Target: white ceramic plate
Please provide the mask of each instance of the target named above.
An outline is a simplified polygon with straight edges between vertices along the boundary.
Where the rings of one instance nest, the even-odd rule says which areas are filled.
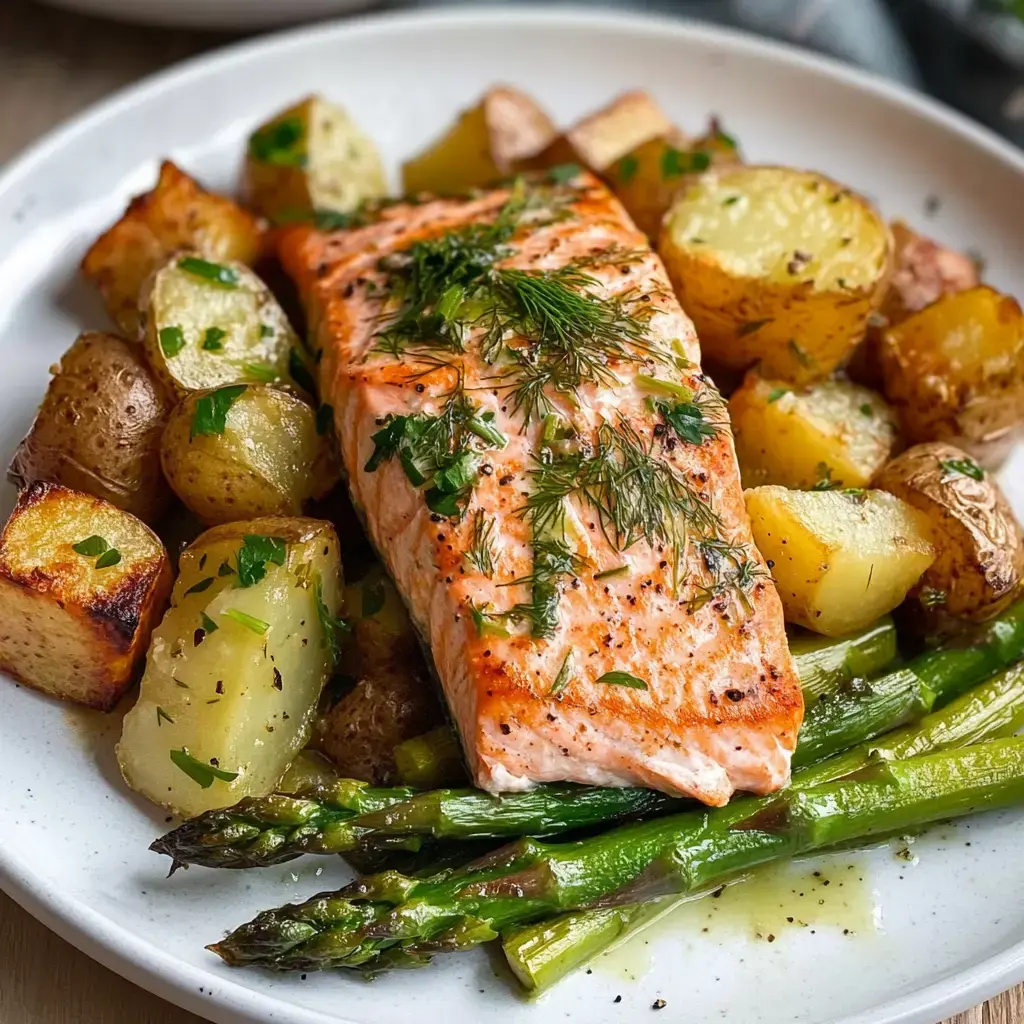
[[[617,958],[568,980],[538,1006],[520,1001],[482,952],[367,985],[348,976],[278,977],[226,968],[202,946],[260,909],[304,896],[342,880],[340,865],[310,860],[256,873],[193,870],[165,880],[166,862],[145,849],[165,820],[124,791],[111,754],[118,723],[74,711],[0,680],[0,882],[15,899],[89,954],[147,988],[215,1021],[295,1024],[470,1021],[602,1024],[646,1019],[655,998],[667,999],[667,1019],[707,1024],[725,1019],[743,1024],[929,1024],[1024,978],[1024,869],[1019,846],[1024,814],[991,816],[934,831],[913,845],[918,864],[895,858],[890,847],[828,861],[819,880],[799,866],[756,898],[707,901]],[[950,242],[984,252],[993,284],[1020,294],[1024,264],[1024,157],[963,120],[923,100],[833,64],[738,35],[669,21],[557,10],[462,9],[319,27],[253,43],[192,62],[120,95],[38,144],[0,177],[0,452],[9,453],[29,423],[47,382],[47,369],[82,328],[106,324],[99,301],[76,277],[76,265],[91,237],[116,217],[131,194],[151,187],[159,157],[168,154],[216,188],[233,187],[246,133],[269,112],[314,89],[340,100],[375,136],[392,164],[433,136],[459,108],[496,80],[530,89],[559,118],[569,120],[629,86],[650,88],[680,124],[695,130],[710,109],[719,113],[753,159],[817,167],[875,196],[888,214],[904,216]],[[1024,512],[1024,454],[1019,450],[1003,477]]]
[[[378,0],[44,0],[55,6],[122,21],[153,25],[211,29],[254,30],[331,16],[373,6]]]

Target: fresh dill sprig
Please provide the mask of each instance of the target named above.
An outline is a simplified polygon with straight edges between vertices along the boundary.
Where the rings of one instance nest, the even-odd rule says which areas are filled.
[[[465,554],[466,561],[477,571],[489,579],[493,576],[495,569],[493,546],[493,538],[495,526],[495,521],[493,517],[488,517],[483,509],[477,509],[473,514],[470,537],[470,542]]]
[[[533,544],[533,563],[531,573],[503,585],[528,584],[531,589],[530,602],[516,605],[504,614],[509,620],[528,623],[532,637],[544,639],[554,635],[558,622],[558,609],[563,583],[569,577],[577,575],[583,566],[583,561],[571,551],[564,540],[551,537],[538,537],[535,529]]]
[[[565,499],[573,496],[595,511],[605,540],[616,550],[624,551],[641,538],[651,545],[678,545],[680,527],[694,530],[702,536],[715,533],[720,523],[718,516],[687,479],[668,462],[653,455],[653,440],[647,443],[629,422],[622,421],[615,427],[607,423],[599,429],[595,448],[543,455],[533,473],[534,487],[521,511],[536,531],[564,530]]]
[[[742,545],[731,543],[721,538],[707,537],[696,541],[695,547],[702,560],[710,578],[707,582],[696,584],[694,597],[688,602],[688,610],[695,611],[714,601],[724,597],[734,600],[746,614],[751,614],[754,609],[749,594],[759,580],[770,579],[770,574],[766,568],[750,555],[749,551]]]

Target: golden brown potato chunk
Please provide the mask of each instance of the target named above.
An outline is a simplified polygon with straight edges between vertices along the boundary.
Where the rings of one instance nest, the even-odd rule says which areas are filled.
[[[607,168],[605,178],[638,227],[653,239],[657,239],[664,216],[679,192],[694,183],[694,177],[711,168],[740,163],[742,159],[736,141],[713,120],[705,136],[691,140],[676,131],[643,142]]]
[[[346,616],[354,629],[339,667],[343,673],[358,681],[355,686],[322,716],[317,728],[317,745],[335,763],[341,775],[381,785],[395,781],[394,748],[402,742],[425,732],[442,722],[442,712],[410,620],[391,582],[380,572],[374,572],[346,591]]]
[[[644,142],[662,136],[678,136],[678,131],[650,94],[637,90],[621,94],[603,108],[581,119],[525,165],[530,169],[542,169],[565,163],[576,163],[600,175]]]
[[[926,515],[931,524],[937,558],[921,579],[918,595],[927,607],[938,607],[951,616],[979,621],[995,615],[1011,601],[1024,577],[1024,537],[1019,523],[997,482],[962,450],[939,441],[914,446],[891,461],[878,476],[876,484]]]
[[[945,296],[883,333],[880,352],[885,394],[897,409],[908,441],[945,440],[962,448],[988,466],[995,464],[1024,418],[1024,316],[1017,301],[984,285]]]
[[[408,193],[423,192],[448,192],[467,187],[481,187],[507,176],[551,143],[556,135],[555,126],[545,112],[527,95],[514,88],[500,87],[488,90],[476,105],[462,113],[444,135],[426,150],[405,163],[402,170],[403,190]]]
[[[868,201],[822,175],[783,167],[737,166],[708,171],[677,197],[664,220],[658,247],[684,309],[695,323],[703,352],[720,364],[744,370],[759,361],[765,377],[802,384],[830,376],[863,334],[869,316],[881,301],[891,272],[892,242],[890,230]]]
[[[8,479],[21,489],[36,480],[48,480],[101,497],[152,524],[164,509],[171,495],[159,467],[160,440],[170,407],[167,395],[145,361],[138,346],[111,334],[88,332],[81,335],[62,358],[30,430],[17,449],[8,471]]]
[[[39,482],[31,484],[22,494],[0,538],[0,668],[34,689],[102,710],[110,710],[134,680],[148,646],[150,632],[164,610],[172,580],[167,554],[159,539],[140,520],[101,499],[51,483]]]
[[[245,167],[245,190],[252,207],[274,220],[287,221],[314,210],[345,212],[352,210],[364,201],[378,198],[386,194],[386,179],[381,158],[371,138],[360,130],[344,110],[317,96],[311,96],[275,116],[250,136]]]
[[[83,259],[82,272],[98,288],[114,321],[129,340],[140,335],[138,300],[143,284],[150,273],[177,250],[190,249],[207,258],[215,260],[236,260],[252,265],[260,255],[263,237],[263,223],[229,198],[211,193],[169,161],[163,161],[155,189],[133,199],[121,219],[96,240]]]

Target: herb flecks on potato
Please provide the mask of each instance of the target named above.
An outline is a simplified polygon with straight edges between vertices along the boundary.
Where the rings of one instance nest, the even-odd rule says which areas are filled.
[[[0,538],[0,668],[29,686],[54,696],[109,711],[134,681],[154,624],[162,612],[172,583],[167,553],[156,535],[139,519],[101,499],[51,483],[37,482],[24,490]]]
[[[192,391],[239,383],[293,383],[311,394],[315,389],[308,356],[272,292],[256,274],[239,262],[215,262],[187,254],[173,256],[150,279],[143,300],[146,323],[144,346],[152,368],[174,395],[182,396]]]
[[[943,440],[962,448],[988,467],[998,465],[1024,420],[1024,316],[1017,301],[985,285],[944,296],[883,333],[880,350],[885,395],[898,409],[905,434],[910,442]]]
[[[898,436],[898,425],[893,411],[878,394],[839,377],[800,387],[765,379],[752,370],[729,400],[729,410],[744,487],[776,484],[797,489],[833,487],[859,488],[867,486],[889,457]]]
[[[169,161],[163,161],[155,189],[133,199],[121,219],[96,240],[82,261],[82,271],[98,288],[115,323],[129,339],[135,340],[140,335],[139,296],[147,277],[172,254],[183,249],[193,250],[209,260],[254,263],[261,254],[264,226],[260,220],[231,199],[209,192]]]
[[[658,246],[682,305],[696,325],[703,352],[722,365],[744,369],[759,361],[765,377],[799,383],[826,378],[843,360],[863,334],[868,318],[882,299],[891,272],[892,240],[889,228],[866,199],[822,175],[788,168],[742,166],[709,171],[678,197],[665,218]]]
[[[935,559],[928,517],[893,495],[881,491],[845,490],[794,491],[778,486],[764,486],[744,492],[756,545],[771,566],[787,620],[828,636],[839,636],[862,628],[899,605]]]
[[[161,459],[166,478],[182,502],[203,521],[211,524],[270,515],[300,515],[307,501],[324,496],[337,481],[338,469],[332,430],[318,419],[313,407],[293,394],[264,385],[230,385],[223,388],[192,393],[172,412],[162,438]]]
[[[88,332],[81,335],[61,359],[30,430],[17,449],[8,471],[8,479],[20,489],[37,480],[49,480],[102,498],[151,524],[159,518],[171,495],[159,467],[159,442],[171,407],[163,385],[154,377],[138,346],[111,334]]]
[[[362,203],[385,195],[387,190],[383,163],[372,139],[361,130],[344,110],[317,96],[311,96],[275,116],[250,136],[245,166],[244,190],[252,206],[273,220],[284,222],[314,211],[350,212]]]
[[[341,569],[336,532],[329,523],[308,519],[266,518],[217,526],[201,535],[183,554],[168,611],[153,633],[137,704],[126,717],[116,756],[128,786],[157,803],[185,816],[271,792],[309,737],[321,690],[332,670],[340,643]]]
[[[464,111],[442,136],[422,152],[405,162],[402,169],[402,186],[405,193],[430,192],[443,193],[473,187],[482,187],[507,176],[551,143],[556,136],[555,126],[545,112],[529,96],[514,88],[498,87],[488,90],[474,106]]]
[[[1019,522],[996,480],[963,451],[940,441],[914,446],[893,459],[877,477],[877,486],[893,494],[928,516],[938,557],[922,578],[916,594],[927,607],[938,607],[950,616],[979,621],[996,615],[1014,598],[1024,578],[1024,539]]]

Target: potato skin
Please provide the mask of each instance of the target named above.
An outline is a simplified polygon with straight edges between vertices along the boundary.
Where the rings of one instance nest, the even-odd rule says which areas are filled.
[[[111,710],[134,681],[145,654],[151,630],[163,611],[173,582],[168,556],[158,537],[139,520],[102,499],[48,482],[35,482],[23,491],[0,539],[0,668],[27,685],[51,695],[101,710]],[[117,564],[96,568],[97,557],[77,554],[72,546],[92,536],[101,537],[121,554]]]
[[[160,440],[170,409],[170,400],[143,358],[138,346],[111,334],[89,331],[81,335],[62,357],[30,430],[17,449],[8,470],[8,479],[21,489],[34,480],[49,480],[102,498],[147,522],[154,523],[166,507],[171,494],[158,465]]]
[[[192,434],[197,408],[221,389],[195,392],[186,397],[170,415],[161,443],[160,458],[165,476],[182,502],[204,522],[212,524],[262,516],[300,514],[306,501],[326,495],[338,478],[338,466],[330,434],[319,435],[314,409],[296,395],[264,385],[248,385],[228,409],[223,434]]]
[[[339,667],[343,673],[357,680],[356,685],[319,719],[316,732],[318,747],[332,760],[340,774],[378,785],[396,782],[394,749],[399,743],[430,730],[442,721],[443,713],[412,624],[394,588],[381,571],[374,571],[358,584],[346,589],[346,616],[354,629]]]
[[[206,191],[193,179],[169,161],[163,161],[155,189],[133,198],[121,219],[96,240],[84,258],[81,267],[84,276],[97,286],[114,321],[127,338],[134,340],[140,335],[138,300],[143,284],[150,273],[176,251],[189,248],[212,260],[238,260],[247,264],[254,263],[262,250],[264,223],[232,200]]]
[[[531,97],[514,88],[500,87],[488,90],[473,107],[463,111],[440,139],[405,163],[401,167],[404,192],[448,192],[462,188],[485,186],[507,176],[529,161],[555,139],[557,132],[553,122]]]
[[[822,175],[788,168],[740,166],[709,171],[678,196],[664,219],[658,247],[680,301],[697,328],[703,353],[724,365],[745,370],[758,361],[765,376],[800,384],[828,377],[849,354],[884,295],[891,271],[892,241],[890,230],[868,201]]]
[[[1018,593],[1024,573],[1024,533],[998,483],[986,472],[980,480],[949,467],[952,462],[970,468],[972,461],[964,451],[940,441],[916,445],[890,461],[879,475],[875,484],[928,516],[938,557],[922,578],[915,592],[932,607],[937,604],[947,615],[979,622],[998,614]]]
[[[947,295],[883,333],[880,351],[885,395],[899,411],[905,436],[911,443],[942,440],[964,449],[988,468],[998,465],[1024,420],[1024,314],[1016,300],[984,285],[964,291]]]

